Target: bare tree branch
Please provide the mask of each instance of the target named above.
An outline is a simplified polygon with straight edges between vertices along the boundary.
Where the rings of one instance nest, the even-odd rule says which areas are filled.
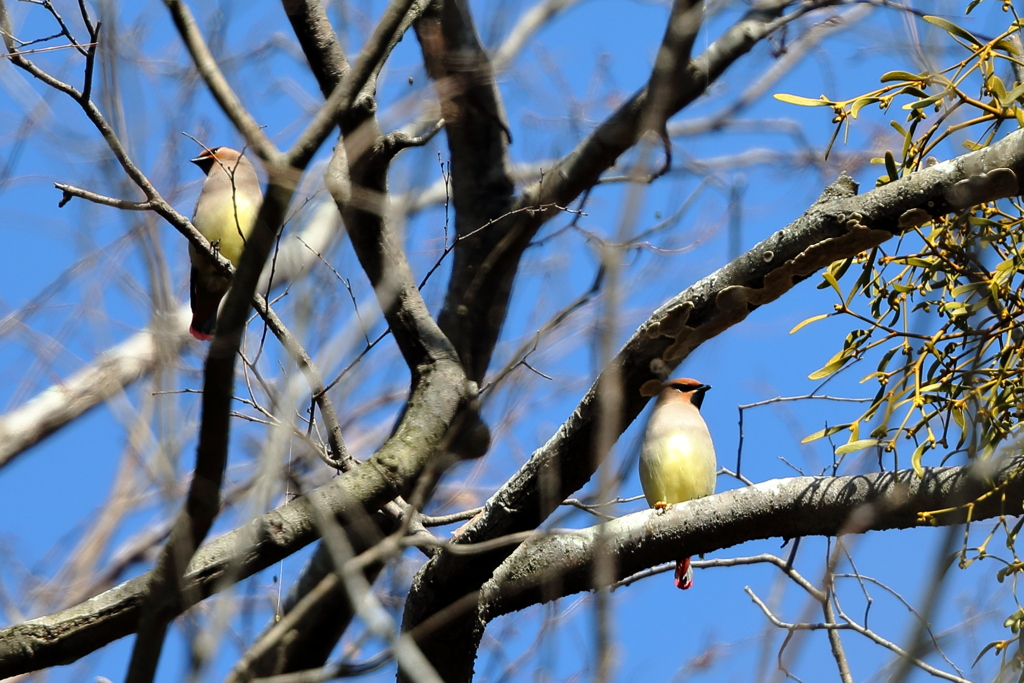
[[[344,76],[285,156],[285,160],[292,166],[304,167],[323,143],[338,121],[370,106],[376,77],[388,56],[404,32],[422,9],[418,4],[419,0],[391,0],[377,25],[358,56],[352,69]]]
[[[256,155],[265,162],[276,164],[279,160],[280,153],[277,148],[264,133],[263,128],[251,115],[227,81],[217,64],[204,39],[188,7],[179,0],[164,0],[166,5],[195,66],[223,111]]]
[[[444,651],[455,660],[447,669],[450,681],[471,681],[475,648],[487,623],[504,614],[594,588],[594,566],[603,543],[609,543],[616,560],[614,582],[683,554],[704,554],[756,539],[778,537],[827,536],[930,525],[933,521],[943,525],[959,525],[970,513],[972,520],[1001,516],[1006,502],[1024,498],[1024,479],[1020,475],[1024,460],[1019,455],[996,464],[928,469],[921,479],[912,470],[841,477],[803,477],[773,480],[678,505],[664,513],[646,509],[590,528],[540,535],[517,548],[481,587],[478,606],[471,618],[477,625],[472,638]],[[920,514],[951,507],[956,510],[927,519]],[[413,632],[421,642],[425,635],[418,629]],[[983,495],[995,487],[1001,495]],[[843,622],[836,628],[853,628]],[[970,512],[965,504],[974,502]]]
[[[423,300],[394,228],[388,203],[387,173],[393,156],[408,145],[398,136],[383,136],[376,120],[372,88],[366,87],[339,119],[343,135],[334,152],[324,180],[345,222],[352,245],[376,293],[384,316],[410,369],[415,387],[424,368],[440,362],[456,362],[456,352],[438,327]],[[332,606],[333,610],[319,610],[291,633],[289,645],[276,653],[276,662],[269,657],[269,647],[253,654],[245,668],[258,675],[286,672],[321,665],[354,613],[354,605],[340,585],[335,587],[324,597],[324,604]],[[458,428],[446,437],[440,451],[473,458],[487,450],[487,431],[470,400],[456,423]],[[405,17],[386,13],[397,32],[420,10],[409,8]],[[376,520],[379,536],[395,531],[394,520]],[[366,568],[364,580],[373,581],[384,564],[377,562]],[[406,412],[402,420],[414,421],[430,405],[421,405]],[[308,586],[324,569],[311,564],[304,585]],[[331,95],[331,99],[350,82],[347,76]],[[371,546],[356,542],[356,552],[365,552]],[[306,45],[308,50],[323,50],[322,43]],[[297,18],[302,27],[316,18]],[[386,44],[377,33],[370,43]],[[476,386],[465,385],[471,398]],[[307,59],[316,59],[318,54],[307,52]],[[388,12],[397,11],[403,4],[397,3]],[[316,554],[322,566],[322,548]],[[357,61],[356,73],[362,63]]]
[[[194,475],[186,500],[151,577],[148,594],[141,613],[139,628],[126,680],[130,683],[148,683],[154,676],[169,619],[181,610],[177,603],[187,599],[182,593],[185,567],[211,526],[219,510],[220,489],[228,452],[229,420],[236,357],[250,304],[263,266],[272,249],[300,175],[333,126],[337,113],[351,107],[354,99],[374,76],[398,39],[413,0],[395,0],[389,7],[356,62],[356,66],[341,83],[289,151],[283,156],[269,148],[260,150],[269,178],[263,203],[224,304],[206,364],[202,406],[202,421]],[[224,85],[215,80],[208,83],[213,87]]]
[[[933,218],[984,201],[1016,195],[1020,190],[1016,179],[1024,175],[1024,132],[1015,132],[993,146],[950,160],[855,197],[855,184],[844,175],[800,218],[732,262],[693,285],[659,308],[630,338],[611,363],[620,374],[624,430],[646,405],[645,384],[660,381],[699,345],[746,318],[752,310],[779,297],[808,276],[838,259],[847,258]],[[586,483],[605,454],[594,452],[602,372],[565,424],[488,502],[485,511],[461,532],[460,542],[474,542],[536,528],[560,502]],[[421,570],[406,606],[406,628],[411,628],[484,582],[506,554],[500,552],[490,557],[458,558],[448,555],[433,559]],[[455,622],[429,635],[441,657],[447,657],[445,643],[460,642],[475,628],[473,622]],[[430,592],[419,592],[418,585],[430,585]],[[459,577],[448,584],[444,577]]]
[[[555,17],[577,4],[581,0],[541,0],[532,7],[523,13],[516,25],[511,29],[502,45],[495,51],[491,60],[495,72],[501,72],[508,68],[513,60],[536,33]]]
[[[327,98],[346,75],[350,68],[325,11],[321,0],[283,0],[282,4],[305,56],[325,98]]]
[[[192,340],[187,331],[191,312],[187,304],[178,307],[172,316],[152,321],[149,326],[101,354],[91,363],[66,379],[46,389],[22,405],[0,416],[0,467],[43,439],[150,373],[164,362],[177,357]],[[322,251],[336,235],[337,210],[329,204],[317,212],[299,233],[286,238],[273,266],[274,282],[280,287],[299,277],[317,258],[309,250]],[[272,268],[269,264],[262,274],[258,290],[267,291]]]
[[[452,198],[456,211],[456,234],[461,238],[455,246],[454,261],[444,306],[438,317],[440,326],[457,350],[470,378],[481,383],[505,317],[505,305],[496,302],[507,301],[515,268],[497,273],[483,264],[503,237],[513,219],[507,215],[513,200],[514,184],[508,153],[511,138],[501,97],[490,60],[479,39],[468,4],[463,0],[447,0],[428,10],[415,25],[428,75],[434,81],[446,130],[451,163]],[[478,229],[503,216],[507,217],[483,230]]]
[[[18,455],[97,405],[111,398],[167,360],[178,356],[191,339],[187,329],[191,314],[187,306],[182,306],[166,320],[154,320],[148,328],[134,335],[95,359],[93,363],[75,373],[59,384],[53,385],[22,405],[0,416],[0,468],[6,465]]]
[[[403,493],[435,459],[435,452],[465,401],[463,372],[457,364],[443,361],[424,368],[409,403],[430,406],[430,411],[409,411],[393,435],[369,461],[325,485],[287,503],[247,525],[210,542],[196,553],[182,578],[180,600],[166,607],[178,613],[217,591],[227,588],[226,577],[237,582],[271,565],[316,540],[320,534],[310,509],[313,505],[344,522],[351,517],[360,520],[354,538],[366,530],[364,510],[376,509]],[[152,572],[132,579],[81,604],[58,613],[0,631],[0,676],[5,677],[75,659],[136,630],[139,614]]]

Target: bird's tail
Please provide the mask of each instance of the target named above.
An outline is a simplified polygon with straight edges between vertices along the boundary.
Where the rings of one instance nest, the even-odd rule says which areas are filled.
[[[675,573],[675,585],[680,589],[685,590],[691,588],[693,584],[693,573],[689,556],[677,562]]]
[[[191,271],[190,288],[191,307],[193,315],[189,331],[197,340],[206,341],[211,339],[213,334],[220,302],[225,291],[213,291],[203,282],[197,269],[193,267]]]

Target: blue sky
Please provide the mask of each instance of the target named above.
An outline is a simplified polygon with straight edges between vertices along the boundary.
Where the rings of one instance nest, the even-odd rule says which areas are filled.
[[[176,297],[186,296],[187,258],[182,238],[155,219],[74,201],[60,210],[53,182],[67,182],[118,196],[130,196],[93,129],[68,98],[47,91],[5,62],[0,64],[0,158],[14,166],[0,182],[0,226],[8,247],[0,251],[0,319],[0,407],[9,410],[145,325],[150,292],[139,234],[149,230],[163,251]],[[791,153],[801,148],[794,137],[756,128],[676,141],[677,170],[646,190],[634,234],[670,215],[694,192],[700,193],[679,224],[625,258],[623,304],[615,334],[622,341],[661,302],[727,262],[736,246],[745,250],[797,217],[843,169],[843,152],[896,145],[883,112],[867,107],[825,170],[784,161],[755,167],[726,166],[704,176],[690,163],[765,148]],[[38,576],[52,577],[108,495],[127,448],[124,424],[151,399],[157,405],[154,434],[173,434],[179,474],[188,471],[197,425],[197,395],[152,396],[157,384],[145,381],[25,454],[0,473],[0,550],[9,557],[0,570],[4,599],[27,609],[25,593]],[[512,161],[531,162],[560,157],[646,79],[663,30],[668,3],[621,0],[588,0],[565,12],[539,33],[499,81],[513,136]],[[615,594],[615,632],[620,641],[615,680],[776,680],[775,654],[782,640],[743,590],[749,587],[791,621],[800,618],[808,602],[770,566],[698,571],[694,590],[678,593],[667,575],[649,578]],[[120,120],[127,143],[141,166],[182,212],[189,213],[202,178],[186,161],[196,150],[182,130],[213,144],[239,144],[202,84],[180,79],[186,57],[159,2],[119,8],[116,76],[123,93]],[[831,309],[835,295],[812,278],[699,349],[676,372],[714,385],[703,407],[722,465],[734,468],[739,439],[737,406],[773,397],[807,394],[817,386],[806,378],[838,351],[850,323],[834,318],[788,334],[799,321]],[[488,399],[485,415],[496,437],[491,451],[482,462],[464,464],[448,475],[439,494],[473,505],[492,493],[568,415],[593,378],[596,361],[589,309],[570,327],[545,341],[530,362],[553,380],[522,373]],[[222,2],[224,70],[273,140],[285,146],[296,136],[321,97],[290,37],[278,5]],[[742,116],[746,119],[790,119],[815,150],[822,151],[833,130],[827,110],[794,107],[769,98],[772,91],[842,99],[875,88],[882,73],[897,68],[916,69],[907,52],[906,18],[893,10],[876,10],[870,17],[817,48]],[[528,251],[492,370],[499,368],[545,319],[589,287],[598,262],[588,233],[609,238],[619,230],[626,185],[604,185],[593,193],[579,227]],[[477,669],[482,680],[587,680],[595,660],[591,599],[578,596],[501,619],[489,628]],[[804,435],[858,415],[856,405],[811,401],[747,410],[742,472],[754,481],[820,471],[833,460],[827,441],[801,445]],[[914,605],[926,585],[940,533],[920,529],[851,539],[859,571],[885,581]],[[949,580],[937,631],[959,623],[970,610],[995,610],[985,627],[945,642],[956,662],[969,665],[985,642],[1003,634],[997,625],[1015,608],[1006,586],[995,586],[992,566],[981,563]],[[393,127],[409,119],[387,106],[413,94],[431,96],[412,35],[397,47],[380,85],[381,119]],[[352,410],[376,392],[405,388],[407,375],[385,343],[335,401]],[[678,119],[715,113],[775,62],[764,42]],[[406,226],[406,248],[417,273],[425,273],[440,254],[444,210],[436,205],[419,213]],[[392,173],[393,192],[415,191],[436,181],[447,152],[440,135],[431,146],[405,154]],[[131,643],[128,638],[54,674],[53,680],[120,679]],[[347,436],[364,456],[380,441],[399,406],[394,402],[360,416]],[[872,589],[871,625],[900,644],[907,630],[907,611],[883,591]],[[808,635],[793,671],[811,681],[836,676],[822,633]],[[865,680],[893,657],[855,634],[843,635],[856,680]],[[517,14],[528,2],[474,3],[479,31],[492,46],[508,31],[500,9]],[[112,548],[177,507],[173,492],[143,505],[117,530]],[[218,680],[238,655],[236,636],[261,628],[267,611],[258,609],[227,636],[206,677]],[[238,421],[231,477],[241,480],[265,430]],[[197,388],[204,346],[192,345],[164,389]],[[331,265],[349,279],[362,302],[369,293],[350,248],[342,241],[330,253]],[[382,2],[355,2],[343,40],[357,47]],[[180,680],[186,662],[180,629],[176,629],[161,664],[160,681]],[[273,589],[273,575],[295,578],[304,557],[296,557],[238,587],[259,596]],[[821,580],[825,540],[804,539],[797,565],[811,581]],[[834,396],[872,396],[875,387],[856,383],[872,366],[846,371],[826,388]],[[343,324],[353,318],[347,294],[336,281],[333,292],[313,298],[314,311],[335,310]],[[16,5],[19,37],[53,33],[36,6]],[[994,32],[1005,17],[991,0],[963,23],[979,33]],[[296,320],[298,303],[333,277],[321,271],[312,284],[298,285],[281,306]],[[789,552],[773,539],[715,553],[720,557]],[[739,5],[718,15],[696,41],[700,51],[737,17]],[[618,441],[615,464],[633,457],[645,414]],[[39,59],[77,84],[80,63],[59,53]],[[729,187],[743,187],[740,232],[729,236]],[[328,347],[329,330],[299,324],[312,351]],[[444,267],[423,291],[434,311],[441,305]],[[532,649],[542,617],[548,613],[568,614]],[[863,191],[873,187],[878,167],[850,166]],[[866,605],[859,588],[846,587],[850,615],[862,616]],[[217,34],[213,9],[195,6],[208,37]],[[406,582],[419,560],[411,551],[393,579]],[[934,2],[926,9],[958,16],[963,2]],[[932,45],[945,35],[918,21],[915,30]],[[593,521],[580,512],[559,519],[566,526],[590,525]],[[27,111],[44,111],[22,144]],[[967,676],[993,674],[991,655]],[[943,159],[963,152],[956,140],[942,148]],[[640,494],[632,473],[619,495]],[[567,224],[569,217],[552,220],[542,237]],[[273,373],[281,356],[271,347],[266,362]],[[621,506],[622,513],[644,508],[640,501]],[[872,464],[850,459],[847,472]],[[740,485],[722,476],[720,490]],[[936,60],[962,57],[947,49]],[[372,679],[393,677],[387,668]]]

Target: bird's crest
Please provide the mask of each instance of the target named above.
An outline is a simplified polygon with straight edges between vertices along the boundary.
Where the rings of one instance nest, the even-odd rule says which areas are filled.
[[[663,384],[663,388],[673,388],[683,392],[702,391],[710,390],[710,386],[702,383],[697,380],[689,378],[679,378],[667,381]]]

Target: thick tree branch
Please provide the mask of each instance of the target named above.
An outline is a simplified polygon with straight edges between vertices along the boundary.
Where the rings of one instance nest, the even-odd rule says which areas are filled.
[[[309,65],[325,98],[327,98],[348,72],[350,67],[328,18],[322,2],[318,0],[282,0],[282,4]]]
[[[667,135],[664,131],[667,120],[674,110],[676,84],[683,80],[685,71],[689,68],[692,47],[700,28],[704,4],[703,0],[674,0],[671,12],[648,84],[647,109],[641,130],[651,130],[661,135]]]
[[[442,329],[457,349],[471,379],[481,382],[502,326],[515,268],[481,274],[481,267],[514,221],[507,215],[513,203],[514,182],[508,154],[510,136],[503,105],[489,58],[481,44],[467,3],[462,0],[445,0],[426,12],[415,25],[428,74],[435,83],[451,157],[452,197],[456,212],[456,232],[460,239],[456,245],[451,275],[444,305],[438,319]]]
[[[553,201],[564,207],[596,183],[602,174],[614,165],[619,156],[638,142],[644,131],[644,113],[648,110],[651,91],[657,72],[653,72],[648,83],[599,126],[571,152],[546,173],[543,178],[524,189],[519,201],[525,205],[540,206]],[[796,13],[783,17],[781,12],[794,1],[775,0],[765,3],[758,3],[701,54],[687,63],[673,83],[664,85],[663,89],[671,91],[664,94],[666,104],[659,105],[666,119],[694,101],[736,61],[772,32],[789,21]],[[537,213],[522,230],[530,237],[554,213],[549,210]],[[666,39],[672,38],[672,31],[666,31]],[[799,13],[811,10],[811,5]]]
[[[696,347],[744,319],[757,307],[775,300],[811,274],[837,260],[853,256],[928,220],[978,203],[1017,195],[1021,190],[1017,178],[1024,178],[1024,134],[1022,130],[987,148],[907,176],[857,197],[854,182],[845,176],[825,190],[821,198],[803,216],[724,267],[691,286],[662,306],[636,331],[612,361],[623,401],[622,429],[628,426],[646,405],[645,386],[666,376]],[[536,528],[558,504],[586,483],[605,454],[595,452],[600,388],[605,380],[602,373],[560,430],[488,501],[485,512],[467,526],[458,540],[472,543]],[[507,554],[499,552],[467,559],[446,555],[430,560],[418,576],[406,605],[406,628],[411,628],[487,580]],[[455,623],[428,636],[439,641],[425,648],[441,652],[471,635],[472,622]]]
[[[409,402],[412,406],[429,406],[430,410],[409,410],[394,434],[374,456],[363,465],[221,537],[201,548],[190,562],[181,585],[183,600],[173,606],[178,611],[267,567],[318,539],[320,533],[311,512],[312,508],[331,513],[344,524],[353,517],[358,521],[353,536],[366,532],[364,510],[372,510],[405,493],[429,465],[467,399],[464,374],[457,362],[441,361],[425,368]],[[70,662],[134,631],[151,572],[128,581],[74,607],[0,631],[0,678]]]
[[[422,298],[398,237],[392,227],[388,198],[387,175],[391,160],[401,147],[382,134],[376,119],[372,88],[368,84],[363,92],[339,118],[343,136],[336,148],[325,176],[325,182],[343,218],[354,249],[376,293],[385,317],[410,370],[414,388],[424,369],[438,362],[457,363],[456,353],[435,322]],[[237,676],[286,672],[322,665],[353,614],[353,607],[341,585],[325,592],[324,609],[318,609],[295,626],[288,643],[273,647],[260,645],[237,668]],[[473,408],[460,415],[453,432],[439,450],[446,453],[461,450],[460,455],[477,455],[486,450],[486,437],[470,452],[460,447],[462,431],[486,435],[486,430]],[[432,405],[410,402],[403,416],[403,422],[421,420],[423,412],[433,410]],[[373,521],[379,536],[394,530],[396,519],[377,518]],[[390,19],[398,31],[402,31],[419,9],[411,9],[402,20]],[[376,562],[367,572],[366,578],[373,581],[382,566]],[[476,390],[461,378],[462,388],[472,394]],[[370,546],[355,540],[356,551],[361,552]],[[316,59],[308,50],[318,50],[320,45],[308,45],[307,58]],[[308,576],[324,575],[311,565]],[[345,78],[337,90],[345,88],[349,80]],[[307,18],[298,22],[304,27],[311,19]]]
[[[390,222],[387,192],[387,173],[391,157],[384,145],[375,118],[371,116],[361,121],[343,120],[343,139],[336,147],[325,177],[325,184],[338,206],[354,249],[375,291],[382,310],[406,362],[415,377],[417,367],[433,358],[457,359],[455,351],[433,319],[421,295],[403,250]],[[366,144],[366,139],[373,139],[374,143]]]
[[[391,0],[350,70],[335,88],[286,155],[286,160],[293,166],[304,167],[326,139],[339,120],[352,115],[354,109],[372,109],[376,77],[394,47],[422,9],[418,3],[423,0]]]
[[[176,358],[191,338],[187,331],[191,313],[187,305],[179,308],[165,319],[155,320],[145,329],[103,353],[90,364],[60,382],[46,389],[25,403],[0,416],[0,469],[23,452],[93,408],[124,391],[126,387],[148,374],[156,367],[172,358]]]
[[[325,543],[321,542],[287,596],[279,621],[272,620],[234,667],[225,683],[241,683],[248,680],[323,666],[357,612],[343,583],[336,574],[337,568]],[[377,545],[385,536],[400,528],[401,515],[388,510],[370,515],[376,530],[366,529],[371,532],[349,536],[353,552],[358,555]],[[372,585],[383,568],[383,563],[375,563],[363,569],[365,580]]]
[[[445,671],[447,681],[471,681],[476,648],[486,625],[497,616],[596,588],[594,566],[599,554],[610,552],[615,559],[614,576],[609,585],[679,556],[709,553],[757,539],[858,534],[869,531],[952,525],[994,517],[1019,508],[1024,497],[1024,457],[1017,455],[998,463],[986,462],[971,466],[927,469],[922,479],[911,470],[838,477],[802,477],[773,480],[677,505],[667,511],[643,510],[582,530],[541,534],[519,546],[481,587],[474,620],[473,639],[445,652],[450,664]],[[951,512],[934,515],[925,514],[952,508]]]
[[[612,541],[616,559],[616,581],[681,555],[701,555],[759,539],[813,536],[836,536],[886,530],[953,525],[995,517],[1019,508],[1024,499],[1024,456],[1016,455],[997,463],[985,462],[969,466],[926,468],[924,477],[918,477],[912,469],[838,477],[799,477],[767,481],[671,507],[669,511],[644,510],[607,522],[605,532]],[[498,569],[482,589],[482,613],[488,619],[533,605],[591,589],[599,525],[578,531],[551,534],[522,544]],[[933,515],[927,513],[952,510]]]

